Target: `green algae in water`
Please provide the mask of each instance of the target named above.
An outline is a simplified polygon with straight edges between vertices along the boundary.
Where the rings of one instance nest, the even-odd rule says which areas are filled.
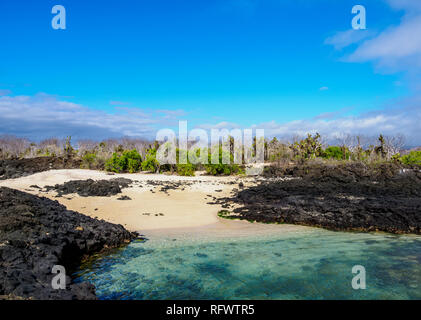
[[[95,285],[97,294],[100,299],[421,299],[421,237],[333,232],[318,229],[310,232],[218,240],[214,239],[176,240],[154,239],[144,242],[135,242],[124,248],[92,262],[76,273],[77,281],[89,281]],[[367,288],[363,290],[354,290],[350,284],[354,275],[351,268],[356,265],[365,266]]]

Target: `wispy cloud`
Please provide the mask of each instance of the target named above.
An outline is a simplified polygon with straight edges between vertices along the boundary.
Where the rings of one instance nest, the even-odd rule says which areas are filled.
[[[363,40],[373,36],[376,32],[369,30],[358,30],[350,29],[345,31],[340,31],[334,34],[333,36],[329,37],[325,40],[325,44],[332,45],[337,50],[341,50],[346,47],[350,46],[350,45],[359,43]]]
[[[120,106],[129,105],[129,103],[127,102],[122,101],[118,101],[112,100],[111,102],[110,100],[110,105],[116,106]]]
[[[214,124],[202,124],[197,126],[197,128],[206,129],[204,130],[219,129],[228,129],[228,130],[240,128],[240,125],[236,123],[224,121],[221,121],[221,122]]]
[[[325,112],[320,114],[313,118],[316,120],[323,119],[331,119],[336,118],[342,115],[342,116],[347,112],[351,110],[353,108],[343,108],[339,110],[331,112]]]
[[[180,109],[176,110],[163,109],[159,109],[154,111],[157,113],[158,113],[162,114],[165,119],[175,119],[186,116],[187,113],[183,110]]]
[[[3,96],[11,94],[11,91],[7,89],[0,89],[0,96]]]
[[[321,91],[326,91],[330,89],[326,86],[324,86],[318,89]]]

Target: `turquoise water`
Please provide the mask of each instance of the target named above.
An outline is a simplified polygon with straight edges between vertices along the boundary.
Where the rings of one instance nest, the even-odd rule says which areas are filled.
[[[100,299],[421,299],[421,237],[333,232],[320,229],[311,229],[305,232],[230,239],[153,239],[143,242],[134,242],[127,247],[95,260],[76,273],[77,281],[88,281],[94,284]],[[356,275],[351,272],[353,265],[363,265],[366,271],[366,290],[354,290],[351,284],[352,278]]]

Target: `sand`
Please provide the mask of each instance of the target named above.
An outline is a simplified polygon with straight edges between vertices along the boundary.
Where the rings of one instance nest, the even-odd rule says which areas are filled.
[[[0,181],[0,185],[56,200],[70,209],[92,217],[123,225],[127,229],[131,231],[137,231],[147,236],[154,235],[188,235],[211,234],[224,237],[235,235],[239,236],[254,233],[279,232],[280,228],[284,231],[294,232],[305,227],[282,225],[267,225],[242,221],[235,221],[218,218],[217,213],[222,209],[221,205],[208,204],[213,201],[213,197],[222,197],[230,195],[234,188],[239,188],[238,182],[243,182],[245,186],[256,184],[254,177],[219,177],[207,176],[183,177],[174,175],[154,174],[120,174],[110,175],[105,172],[80,169],[64,169],[47,171],[20,178]],[[82,197],[76,194],[65,195],[61,197],[56,197],[56,191],[44,192],[29,186],[36,185],[42,188],[48,185],[61,184],[70,180],[101,179],[111,179],[123,176],[136,182],[131,187],[124,189],[121,194],[109,197]],[[180,189],[170,190],[166,193],[159,190],[161,186],[151,186],[146,184],[147,180],[173,182],[178,181],[192,183]],[[123,195],[129,196],[132,200],[116,200]]]

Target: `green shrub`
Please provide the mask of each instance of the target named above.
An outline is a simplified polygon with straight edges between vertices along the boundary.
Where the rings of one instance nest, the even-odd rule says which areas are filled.
[[[142,171],[147,171],[156,172],[159,170],[160,166],[160,165],[157,159],[156,158],[156,149],[149,149],[147,153],[145,159],[142,163],[141,165]]]
[[[326,148],[323,153],[323,158],[340,160],[344,160],[349,158],[350,154],[349,150],[345,147],[333,146],[329,146],[331,147]],[[344,152],[345,150],[345,154],[344,156]]]
[[[81,166],[82,168],[86,168],[90,169],[92,168],[94,163],[95,163],[97,157],[95,153],[91,153],[87,152],[82,158],[82,162]]]
[[[141,166],[141,160],[130,158],[128,158],[127,161],[127,171],[130,173],[134,173],[139,171]]]
[[[124,169],[125,165],[123,157],[117,153],[113,153],[112,157],[106,161],[105,166],[106,171],[109,171],[119,173],[124,171]]]
[[[421,151],[413,151],[408,154],[401,157],[401,161],[403,164],[412,165],[421,165]]]
[[[195,167],[193,164],[189,163],[185,164],[177,164],[176,166],[176,170],[179,175],[184,176],[194,176],[195,174]]]
[[[106,161],[105,166],[105,170],[118,173],[125,172],[129,172],[131,173],[138,172],[140,169],[142,161],[141,155],[137,151],[136,149],[132,149],[134,150],[113,153],[112,157]]]
[[[212,164],[211,161],[211,153],[209,153],[208,159],[208,163],[210,163],[204,166],[207,173],[211,175],[228,175],[242,173],[241,169],[237,164],[233,164],[234,160],[233,154],[229,153],[230,164],[226,164],[222,163],[222,161],[224,157],[222,156],[228,156],[228,154],[223,151],[221,146],[220,145],[219,152],[219,159],[218,164]]]

